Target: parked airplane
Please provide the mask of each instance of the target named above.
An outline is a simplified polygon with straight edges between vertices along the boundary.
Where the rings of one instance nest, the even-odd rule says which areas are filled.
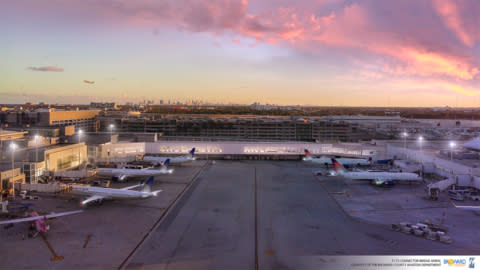
[[[46,215],[40,215],[36,212],[34,211],[30,213],[30,217],[24,218],[15,219],[4,221],[0,221],[0,225],[7,224],[11,224],[25,222],[32,222],[32,224],[35,228],[38,233],[43,233],[47,232],[50,228],[49,224],[48,224],[50,219],[63,216],[75,214],[83,212],[83,210],[75,210],[77,211],[72,211]]]
[[[173,173],[173,169],[168,169],[169,164],[171,159],[166,159],[161,165],[161,169],[151,169],[151,167],[142,169],[128,169],[106,168],[97,168],[97,175],[101,176],[105,176],[112,177],[112,180],[116,181],[123,182],[129,177],[141,177],[157,175],[164,174],[169,174]]]
[[[323,157],[317,158],[311,156],[311,154],[308,149],[304,149],[305,155],[306,156],[302,159],[305,161],[310,161],[314,163],[317,163],[322,164],[328,166],[332,165],[332,163],[331,158],[327,157]],[[371,165],[370,161],[366,159],[354,158],[338,158],[337,160],[342,164],[347,166],[362,165]]]
[[[394,181],[421,181],[422,179],[420,176],[414,173],[398,172],[374,171],[346,172],[343,167],[341,163],[337,160],[332,158],[331,161],[335,170],[329,174],[331,175],[329,176],[338,175],[342,176],[348,179],[359,180],[371,180],[371,183],[375,185],[388,186],[394,185]]]
[[[152,184],[154,180],[154,176],[150,176],[148,180],[143,184],[131,186],[120,189],[107,188],[75,185],[72,186],[72,193],[78,195],[88,195],[91,196],[81,201],[80,204],[83,206],[93,202],[100,203],[104,200],[123,199],[143,199],[159,195],[157,194],[163,190],[152,191]],[[140,186],[143,186],[142,190],[138,191],[132,189]]]
[[[196,159],[194,156],[195,150],[195,148],[192,148],[189,152],[189,154],[184,156],[174,157],[166,157],[148,156],[144,156],[143,159],[145,161],[149,161],[157,165],[162,162],[165,162],[168,158],[172,164],[181,163],[192,161]]]

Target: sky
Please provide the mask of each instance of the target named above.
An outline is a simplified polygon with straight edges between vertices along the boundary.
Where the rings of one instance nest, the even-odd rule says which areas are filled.
[[[46,102],[79,104],[94,101],[125,103],[129,101],[152,100],[157,103],[161,100],[200,100],[205,102],[249,104],[255,102],[286,105],[355,106],[397,106],[428,107],[439,106],[480,107],[480,0],[413,0],[391,1],[365,0],[166,0],[41,0],[3,1],[0,13],[0,103]]]

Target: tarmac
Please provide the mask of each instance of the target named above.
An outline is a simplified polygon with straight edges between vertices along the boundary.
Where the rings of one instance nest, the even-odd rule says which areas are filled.
[[[126,265],[126,269],[298,269],[306,267],[305,262],[312,262],[315,257],[325,255],[384,255],[407,254],[415,255],[430,254],[471,254],[472,250],[415,237],[390,230],[388,226],[353,217],[337,201],[330,192],[326,183],[312,174],[312,167],[299,162],[266,162],[262,161],[240,162],[221,161],[203,172],[191,194],[182,198],[181,203],[168,214],[169,220],[157,228],[133,255]],[[318,270],[325,265],[318,261],[307,266]]]
[[[167,208],[172,204],[201,171],[206,163],[205,161],[198,161],[194,163],[171,167],[175,170],[173,174],[156,176],[152,189],[155,190],[162,189],[158,196],[142,200],[120,201],[106,201],[101,205],[93,205],[86,207],[84,213],[57,218],[51,224],[51,229],[46,234],[46,238],[58,256],[63,256],[64,260],[50,261],[53,256],[41,237],[27,238],[29,223],[16,224],[13,228],[6,229],[0,228],[0,247],[1,269],[116,269],[164,213]],[[34,203],[33,210],[48,212],[61,212],[82,209],[79,205],[79,198],[66,194],[60,194],[56,196],[39,195],[41,199],[33,201],[21,201],[25,203]],[[120,188],[137,184],[139,182],[132,180],[125,183],[112,183],[111,188]],[[22,234],[26,236],[22,241]]]
[[[391,189],[380,189],[364,183],[351,183],[341,178],[314,176],[315,166],[298,161],[218,161],[214,163],[199,160],[175,168],[175,174],[158,176],[153,189],[164,189],[157,197],[145,200],[105,202],[102,206],[88,207],[84,213],[56,219],[46,236],[56,253],[65,257],[60,261],[50,261],[52,254],[40,237],[22,240],[21,233],[27,230],[28,225],[17,225],[0,233],[0,258],[5,269],[182,269],[328,269],[321,257],[327,255],[436,255],[479,254],[476,222],[480,217],[472,212],[453,208],[446,201],[432,202],[421,199],[423,186],[398,186]],[[389,230],[389,224],[403,221],[416,222],[425,217],[430,217],[436,222],[444,222],[455,241],[450,245]],[[59,212],[78,209],[78,201],[63,195],[56,197],[42,197],[34,207]],[[126,183],[112,186],[121,187],[136,183]]]

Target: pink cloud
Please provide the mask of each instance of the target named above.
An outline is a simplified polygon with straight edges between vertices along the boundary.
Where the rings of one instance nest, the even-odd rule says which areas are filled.
[[[98,2],[54,1],[40,4],[26,0],[17,0],[22,3],[30,3],[39,9],[23,4],[23,9],[31,9],[32,14],[54,12],[80,17],[79,13],[88,13],[89,18],[97,16],[103,21],[135,27],[143,26],[173,28],[184,31],[210,33],[216,38],[224,36],[236,43],[254,47],[260,43],[287,47],[300,52],[318,55],[324,51],[355,61],[365,63],[378,62],[378,71],[384,74],[378,75],[367,70],[359,75],[375,79],[383,78],[387,75],[395,76],[432,77],[460,81],[477,81],[480,77],[480,58],[473,51],[476,40],[480,38],[480,4],[464,1],[441,0],[423,1],[410,0],[398,1],[379,1],[367,0],[353,3],[334,0],[311,1],[303,0],[294,3],[278,0],[266,0],[257,3],[254,9],[247,0],[166,0],[162,1],[140,0],[136,1],[120,0],[107,0]]]
[[[321,44],[337,48],[342,48],[347,50],[356,51],[372,54],[370,58],[373,57],[387,59],[388,64],[382,68],[390,74],[400,75],[433,76],[448,76],[455,79],[472,80],[480,73],[475,61],[474,57],[457,54],[431,46],[426,46],[415,41],[399,38],[395,33],[391,32],[381,31],[371,20],[366,9],[357,4],[346,7],[341,15],[335,16],[333,20],[329,21],[324,31],[318,31],[316,35],[313,35],[313,39]]]
[[[462,15],[460,14],[459,7],[457,6],[460,1],[442,0],[433,0],[433,6],[437,12],[442,18],[443,22],[449,29],[455,33],[459,40],[469,47],[473,47],[474,43],[474,37],[466,30],[462,19]]]
[[[273,45],[277,44],[277,40],[274,38],[270,37],[267,41],[268,44],[272,44]]]
[[[32,71],[52,72],[63,72],[64,70],[65,69],[51,66],[45,66],[43,67],[28,67],[26,68]]]
[[[479,68],[475,67],[469,63],[467,59],[463,59],[455,56],[426,51],[418,48],[397,48],[399,51],[391,52],[393,56],[398,57],[404,65],[398,67],[403,70],[400,73],[411,75],[427,76],[440,75],[444,75],[463,80],[471,80],[475,78],[475,76],[479,74]]]
[[[466,87],[449,83],[442,83],[439,85],[446,89],[451,90],[464,94],[471,96],[473,96],[480,95],[480,89],[476,89],[472,87]]]
[[[357,4],[352,4],[354,5],[347,6],[341,11],[342,13],[338,15],[334,13],[327,17],[319,18],[314,20],[316,23],[314,29],[318,30],[313,33],[312,39],[328,45],[340,47],[365,47],[371,42],[367,42],[369,37],[366,35],[369,31],[371,27],[367,12],[364,8]]]

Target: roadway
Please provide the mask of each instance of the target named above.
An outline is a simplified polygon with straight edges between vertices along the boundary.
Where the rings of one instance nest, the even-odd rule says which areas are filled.
[[[386,226],[372,224],[350,217],[330,195],[322,182],[312,175],[313,167],[299,162],[237,161],[217,161],[216,165],[206,167],[189,189],[176,203],[158,225],[125,262],[123,266],[129,269],[290,269],[306,268],[305,263],[314,269],[321,269],[324,265],[312,259],[322,255],[337,255],[452,254],[451,246],[391,231]]]

